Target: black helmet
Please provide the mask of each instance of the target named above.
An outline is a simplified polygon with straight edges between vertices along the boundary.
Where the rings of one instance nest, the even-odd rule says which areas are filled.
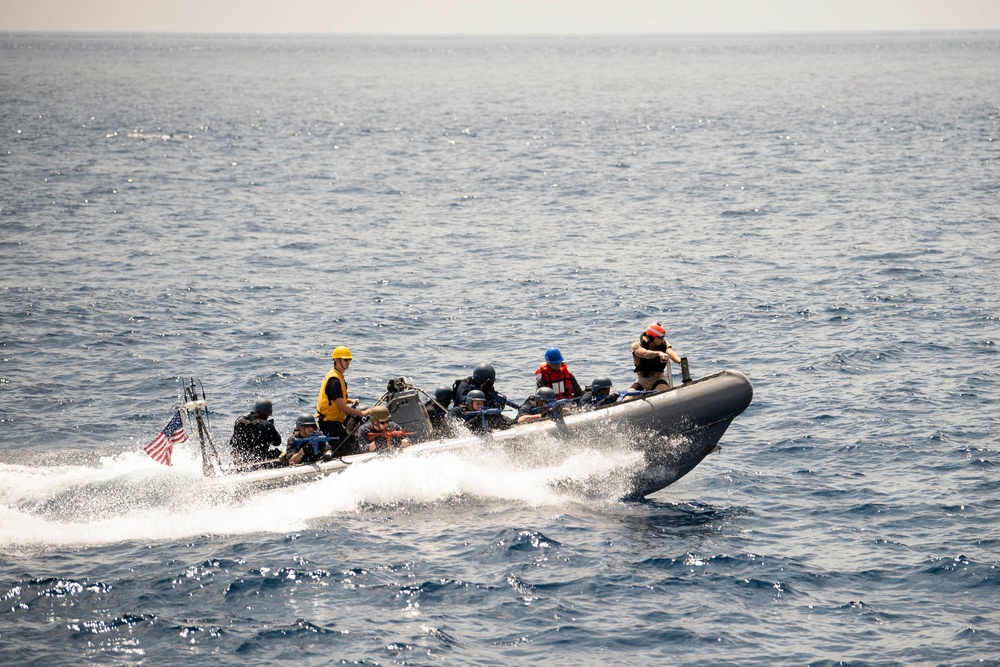
[[[469,391],[466,395],[464,404],[467,406],[471,404],[473,401],[478,400],[485,401],[486,399],[484,392],[476,389]]]
[[[554,401],[556,397],[555,391],[551,388],[546,386],[544,386],[537,389],[535,396],[536,400],[548,402]]]
[[[453,392],[452,387],[446,386],[440,386],[434,390],[433,396],[436,401],[446,408],[449,405],[453,397]]]
[[[296,418],[295,427],[299,428],[304,425],[308,425],[316,428],[316,419],[314,415],[302,415]]]
[[[271,401],[267,399],[259,398],[255,403],[253,411],[265,418],[271,417],[273,407]]]
[[[603,389],[610,390],[612,386],[612,382],[611,379],[605,376],[603,376],[594,379],[591,386],[593,392],[596,393],[599,389]]]
[[[472,375],[473,379],[478,385],[482,386],[489,382],[495,381],[496,374],[493,366],[487,363],[482,363],[475,367]]]

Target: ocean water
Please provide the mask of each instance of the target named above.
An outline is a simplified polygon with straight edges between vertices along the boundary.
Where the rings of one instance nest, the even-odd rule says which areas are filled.
[[[1000,34],[959,33],[756,37],[537,38],[304,38],[0,34],[0,664],[145,665],[1000,665],[1000,357],[996,346],[1000,321]],[[282,435],[312,406],[336,344],[352,348],[351,391],[369,405],[397,375],[431,390],[492,361],[501,390],[520,401],[546,348],[557,344],[582,382],[607,374],[621,390],[632,381],[628,344],[655,319],[698,377],[731,367],[752,379],[756,399],[723,438],[722,448],[681,481],[639,502],[622,502],[613,492],[573,495],[551,482],[591,476],[620,462],[585,442],[528,466],[483,449],[407,461],[390,457],[306,486],[255,494],[228,493],[203,481],[193,447],[178,448],[172,468],[157,465],[140,450],[171,417],[183,379],[200,377],[210,402],[213,435],[220,444],[259,394],[271,398]]]

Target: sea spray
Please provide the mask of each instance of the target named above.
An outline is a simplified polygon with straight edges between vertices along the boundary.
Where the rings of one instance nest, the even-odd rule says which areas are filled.
[[[344,472],[293,486],[264,491],[252,491],[201,476],[200,465],[190,445],[176,448],[173,467],[159,465],[140,452],[102,458],[98,467],[70,466],[43,468],[7,464],[0,466],[0,478],[4,488],[1,507],[0,543],[4,548],[25,547],[87,546],[138,540],[170,540],[205,534],[227,535],[293,532],[307,528],[311,523],[339,513],[360,511],[372,506],[439,503],[465,497],[486,501],[514,502],[526,506],[561,506],[586,497],[619,498],[632,470],[640,467],[643,455],[625,448],[613,450],[595,448],[585,443],[546,436],[529,441],[530,456],[521,448],[508,449],[485,440],[447,452],[385,455],[350,467]]]

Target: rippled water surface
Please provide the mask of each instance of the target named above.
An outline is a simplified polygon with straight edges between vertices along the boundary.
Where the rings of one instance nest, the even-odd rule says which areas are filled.
[[[998,298],[1000,294],[1000,35],[971,34],[665,38],[414,39],[1,35],[0,49],[0,662],[23,664],[357,664],[1000,665]],[[528,467],[485,450],[377,461],[302,487],[242,496],[205,483],[193,448],[180,448],[170,469],[140,452],[174,410],[182,377],[201,377],[219,442],[259,394],[271,398],[282,434],[312,405],[335,344],[352,348],[351,392],[370,404],[400,374],[429,389],[464,375],[481,360],[495,363],[500,390],[521,400],[546,347],[558,344],[581,381],[608,374],[620,390],[631,382],[628,345],[650,320],[662,321],[697,377],[732,367],[752,379],[756,397],[713,454],[682,481],[640,502],[620,502],[613,491],[571,494],[553,481],[585,478],[622,462],[585,442]]]

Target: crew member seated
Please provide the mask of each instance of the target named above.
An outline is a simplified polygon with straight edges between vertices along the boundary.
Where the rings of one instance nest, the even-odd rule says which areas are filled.
[[[523,424],[548,419],[557,418],[566,404],[571,401],[567,399],[558,400],[554,391],[551,387],[541,387],[536,390],[535,394],[529,397],[519,409],[516,419],[516,424]]]
[[[316,418],[312,415],[302,415],[297,418],[295,428],[287,440],[285,454],[286,462],[290,465],[297,465],[321,460],[326,452],[332,448],[330,439],[322,434],[318,427]]]
[[[585,410],[590,410],[607,405],[611,405],[617,402],[620,397],[616,394],[611,394],[612,380],[607,377],[603,376],[594,379],[590,386],[586,387],[584,392],[579,401],[580,406]]]
[[[453,391],[451,387],[441,386],[434,390],[433,397],[428,399],[424,404],[431,425],[432,433],[436,439],[451,437],[453,434],[450,421],[447,419],[449,406],[453,396]]]
[[[535,372],[536,376],[536,387],[548,387],[553,389],[557,400],[570,399],[579,397],[583,392],[576,378],[569,370],[561,351],[555,347],[550,347],[545,351],[544,361]]]
[[[509,428],[514,423],[509,418],[502,414],[500,409],[487,407],[486,395],[480,390],[474,389],[467,392],[464,405],[457,405],[448,412],[450,417],[463,423],[472,433],[483,434],[498,430]]]
[[[231,455],[233,466],[240,471],[264,467],[274,467],[279,465],[281,439],[271,419],[272,405],[271,401],[266,399],[258,399],[250,413],[237,419],[234,425],[233,435],[230,440]]]
[[[357,433],[358,447],[359,452],[371,452],[392,450],[409,446],[411,441],[405,436],[412,435],[397,423],[391,420],[391,414],[387,407],[380,405],[369,409],[369,420],[360,426]]]
[[[453,385],[453,401],[455,406],[464,406],[468,392],[472,390],[479,390],[485,395],[486,409],[497,409],[501,410],[508,405],[512,407],[518,407],[510,404],[506,397],[498,393],[495,387],[496,372],[493,366],[487,363],[481,363],[474,368],[472,375],[464,379],[456,380]]]

